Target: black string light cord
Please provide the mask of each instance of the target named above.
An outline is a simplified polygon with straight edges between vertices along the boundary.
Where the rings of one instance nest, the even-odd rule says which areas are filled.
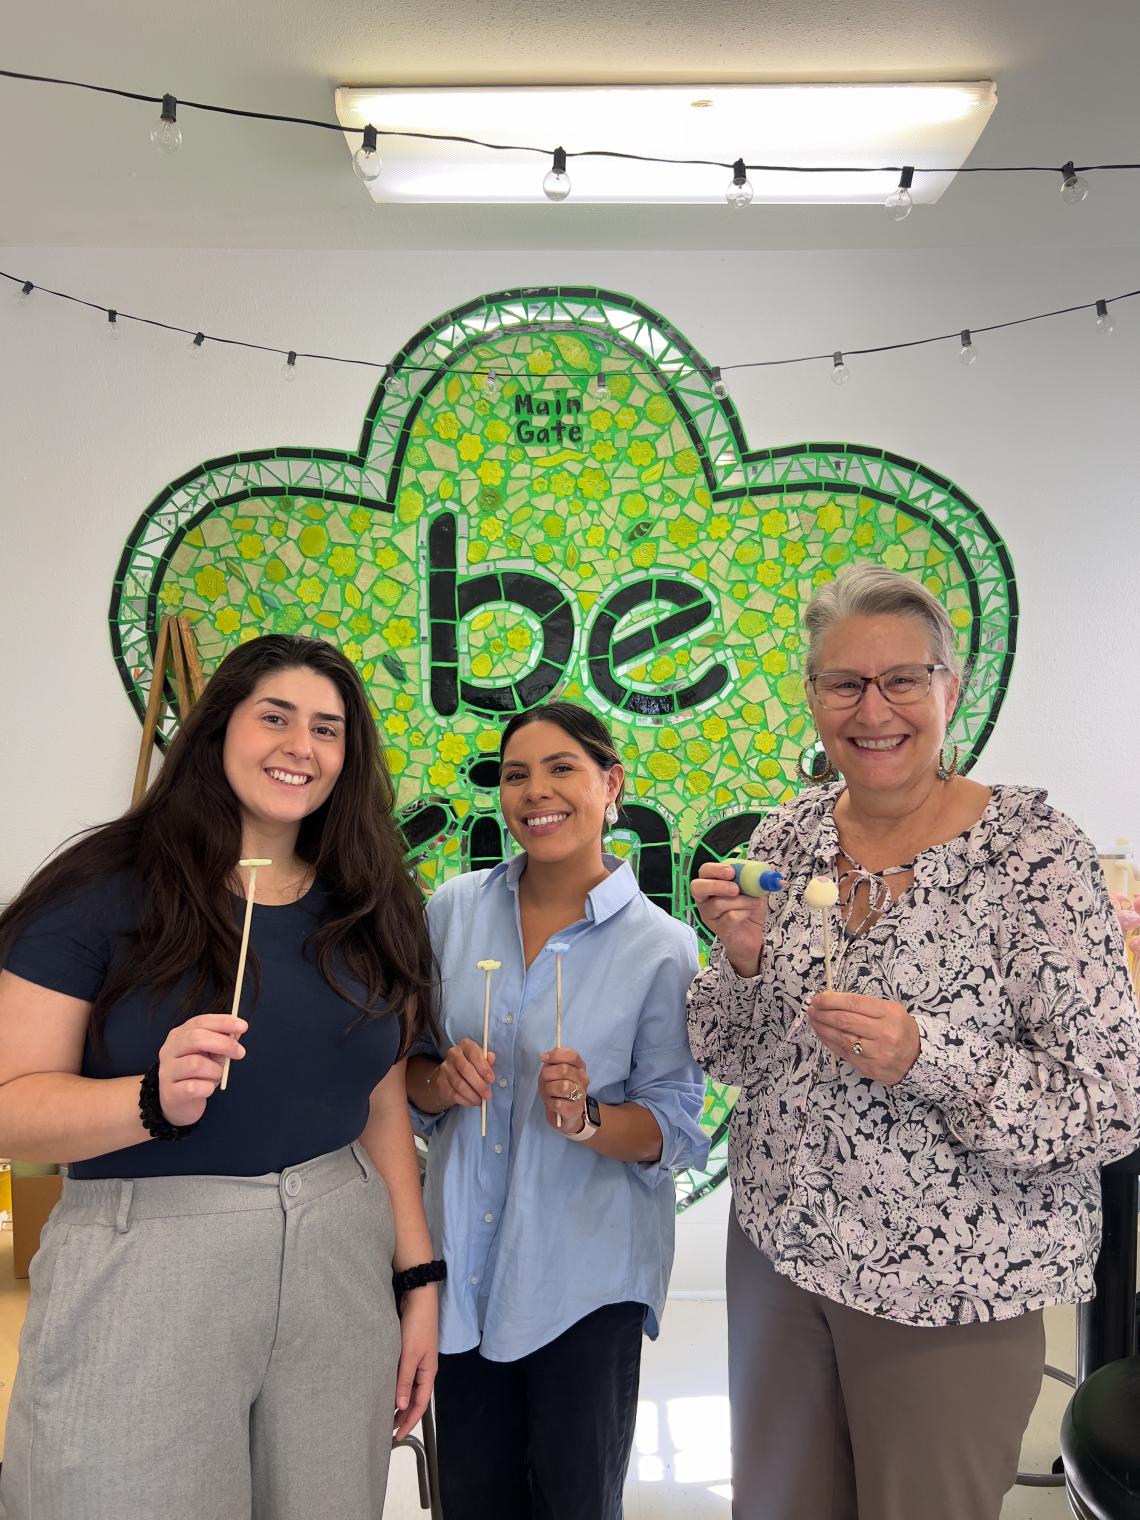
[[[1106,172],[1140,169],[1140,162],[1129,162],[1074,165],[1070,162],[1063,165],[970,165],[943,167],[891,165],[847,165],[743,164],[746,171],[759,173],[848,174],[901,174],[906,168],[913,174],[1052,174]],[[44,76],[8,69],[0,69],[0,77],[39,84],[57,85],[162,106],[167,99],[175,99],[177,108],[363,136],[367,128],[346,128],[337,122],[228,106],[150,94],[52,76]],[[556,149],[521,143],[493,143],[468,136],[375,128],[376,136],[459,144],[506,152],[527,152],[550,159]],[[566,150],[566,158],[606,158],[633,162],[717,168],[733,170],[740,161],[658,156],[607,149]]]
[[[722,371],[789,366],[900,351],[953,340],[963,341],[977,334],[990,333],[1090,310],[1100,318],[1107,316],[1108,307],[1140,296],[1139,287],[1108,298],[1101,298],[969,329],[835,352],[819,353],[738,362],[710,371],[705,378],[718,378]],[[57,298],[100,313],[117,323],[131,322],[191,337],[198,349],[206,342],[287,357],[291,367],[300,359],[383,370],[391,378],[397,373],[393,364],[369,359],[294,350],[221,336],[108,307],[67,292],[44,287],[0,269],[0,279],[20,288],[20,293],[29,298],[35,293]],[[498,361],[477,366],[478,370],[504,378],[525,375]],[[398,374],[432,373],[437,366],[402,365]],[[623,371],[623,373],[653,375],[655,371]]]

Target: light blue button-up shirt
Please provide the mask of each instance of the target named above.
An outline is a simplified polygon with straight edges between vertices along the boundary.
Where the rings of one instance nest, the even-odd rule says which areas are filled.
[[[647,1334],[656,1337],[674,1254],[674,1169],[703,1166],[709,1145],[700,1127],[705,1083],[687,1044],[684,997],[699,964],[694,933],[647,901],[627,864],[606,856],[610,875],[588,894],[585,918],[557,934],[562,950],[563,1046],[579,1051],[589,1072],[589,1091],[602,1104],[639,1103],[652,1113],[664,1137],[660,1161],[644,1164],[615,1161],[549,1127],[537,1087],[542,1053],[555,1047],[555,956],[549,944],[525,967],[517,888],[526,856],[444,882],[429,903],[428,921],[442,976],[441,1015],[445,1048],[467,1037],[482,1042],[485,978],[476,961],[498,959],[502,968],[493,974],[489,1046],[496,1056],[485,1140],[480,1134],[480,1108],[455,1107],[436,1117],[412,1109],[416,1128],[429,1139],[425,1203],[435,1251],[449,1265],[440,1310],[440,1350],[455,1354],[478,1346],[489,1360],[514,1361],[548,1343],[590,1312],[606,1304],[631,1301],[647,1305]]]

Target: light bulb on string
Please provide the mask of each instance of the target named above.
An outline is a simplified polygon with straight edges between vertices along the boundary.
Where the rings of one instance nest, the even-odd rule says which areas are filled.
[[[118,320],[118,312],[113,309],[107,311],[107,320],[108,326],[107,331],[109,339],[116,340],[121,338],[122,330]]]
[[[24,281],[16,298],[19,308],[25,310],[31,306],[31,298],[35,289],[33,282],[29,281]]]
[[[963,329],[960,334],[961,346],[958,355],[959,362],[965,366],[970,366],[974,364],[977,358],[977,353],[974,346],[970,329]]]
[[[1089,191],[1089,184],[1087,180],[1076,172],[1073,161],[1068,161],[1061,169],[1062,182],[1060,190],[1061,198],[1068,204],[1073,205],[1081,203],[1087,198]]]
[[[1114,330],[1114,324],[1108,309],[1107,302],[1104,298],[1097,300],[1095,305],[1096,313],[1096,325],[1099,333],[1105,336],[1110,335]]]
[[[283,381],[292,382],[296,380],[297,376],[297,355],[295,351],[289,351],[285,362],[281,370],[281,377]]]
[[[372,124],[364,126],[361,146],[353,154],[353,172],[363,183],[370,183],[379,178],[383,168],[383,163],[378,151],[378,131]]]
[[[394,365],[389,363],[385,366],[384,383],[385,393],[394,398],[400,398],[404,393],[405,388],[403,378]]]
[[[742,158],[735,161],[733,165],[733,177],[726,189],[725,194],[726,202],[730,205],[738,208],[749,205],[754,197],[754,190],[747,177],[746,166]]]
[[[721,367],[713,366],[710,371],[711,393],[719,400],[725,400],[728,396],[728,388],[722,377]]]
[[[493,399],[498,395],[500,387],[500,381],[498,373],[492,369],[486,375],[482,384],[482,390],[484,395],[489,398]]]
[[[903,166],[898,185],[886,198],[884,204],[892,219],[898,223],[908,217],[913,207],[913,198],[910,192],[914,174],[914,166]]]
[[[564,148],[559,147],[554,150],[552,168],[545,176],[542,183],[543,192],[547,199],[554,203],[560,203],[568,197],[571,191],[571,182],[567,172],[567,156]]]
[[[161,114],[159,120],[150,130],[150,141],[158,151],[168,155],[174,152],[183,144],[182,132],[177,121],[177,99],[169,94],[164,94],[162,98]]]
[[[596,387],[599,397],[606,399],[610,397],[609,378],[605,371],[601,371],[597,376],[596,381]]]
[[[843,353],[836,350],[833,354],[833,366],[830,377],[833,384],[840,386],[847,384],[850,378],[850,371],[846,365]]]
[[[201,357],[206,339],[205,334],[201,332],[197,332],[193,338],[188,350],[189,356],[193,359],[198,359]]]

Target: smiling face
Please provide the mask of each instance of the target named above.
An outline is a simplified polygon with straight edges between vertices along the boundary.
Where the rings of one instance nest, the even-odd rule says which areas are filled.
[[[869,685],[857,706],[843,709],[821,707],[810,682],[807,688],[816,727],[827,754],[852,789],[903,790],[935,772],[959,688],[958,679],[945,672],[935,672],[929,693],[917,702],[895,707],[888,703],[876,686]],[[909,617],[883,615],[842,619],[827,631],[820,640],[813,674],[840,670],[863,676],[878,675],[900,665],[937,663],[921,622]]]
[[[511,737],[503,756],[500,778],[501,811],[512,835],[535,861],[563,862],[583,852],[599,853],[605,809],[616,798],[625,775],[619,763],[606,770],[556,722],[538,721],[521,725]]]
[[[227,781],[238,800],[247,823],[263,828],[295,824],[318,809],[331,793],[345,761],[345,710],[333,681],[304,666],[276,671],[262,679],[247,698],[235,707],[228,722],[223,752],[223,765]]]

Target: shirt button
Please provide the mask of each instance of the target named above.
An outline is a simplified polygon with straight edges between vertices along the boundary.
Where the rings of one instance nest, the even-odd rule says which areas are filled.
[[[479,1283],[479,1275],[471,1275],[469,1279],[469,1283],[473,1286]]]
[[[296,1197],[301,1190],[302,1185],[302,1181],[300,1177],[297,1173],[289,1173],[286,1178],[284,1185],[287,1195],[291,1197]]]
[[[514,1019],[513,1014],[507,1013],[504,1018],[504,1022],[509,1025],[513,1023]]]
[[[506,1088],[508,1085],[508,1079],[504,1077],[500,1077],[498,1080],[498,1085],[502,1088]]]
[[[493,1222],[494,1217],[492,1213],[489,1212],[484,1214],[484,1222],[489,1223]]]
[[[501,1154],[503,1150],[503,1147],[501,1143],[496,1143],[494,1147],[495,1154]]]

